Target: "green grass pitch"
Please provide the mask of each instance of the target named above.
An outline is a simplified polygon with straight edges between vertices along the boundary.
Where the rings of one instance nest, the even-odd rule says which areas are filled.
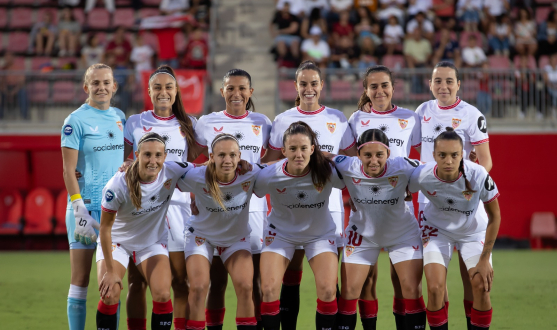
[[[32,329],[53,330],[68,329],[66,310],[66,302],[70,276],[69,252],[8,252],[2,251],[0,257],[0,329]],[[501,251],[496,250],[494,254],[494,265],[495,273],[492,300],[494,309],[492,329],[557,329],[557,251]],[[378,290],[379,306],[377,329],[395,329],[392,313],[392,289],[388,272],[388,257],[386,253],[381,253],[380,257]],[[450,300],[449,324],[451,329],[466,329],[462,301],[463,296],[457,261],[453,260],[449,268],[448,280]],[[314,329],[314,324],[316,301],[313,275],[306,262],[301,289],[301,308],[298,323],[299,330]],[[96,307],[99,299],[96,276],[96,267],[93,266],[88,296],[86,329],[95,329]],[[224,329],[236,329],[234,321],[235,313],[235,297],[230,286],[226,298],[227,310]],[[120,329],[126,330],[125,306],[122,306]],[[150,311],[148,317],[148,328],[150,323]],[[122,296],[124,302],[126,290]]]

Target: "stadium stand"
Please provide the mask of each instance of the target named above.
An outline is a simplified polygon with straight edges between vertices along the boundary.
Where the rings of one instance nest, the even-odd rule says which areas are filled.
[[[44,188],[36,188],[31,190],[25,199],[24,213],[23,214],[24,224],[23,231],[24,235],[48,235],[52,233],[53,225],[52,221],[54,213],[54,200],[50,192]]]
[[[17,190],[8,190],[0,193],[0,236],[11,235],[16,235],[20,233],[22,229],[23,200],[20,194]]]
[[[531,229],[530,227],[532,241],[531,246],[534,249],[542,249],[550,243],[552,247],[556,247],[557,239],[557,225],[554,213],[550,212],[537,212],[532,215],[531,224]]]

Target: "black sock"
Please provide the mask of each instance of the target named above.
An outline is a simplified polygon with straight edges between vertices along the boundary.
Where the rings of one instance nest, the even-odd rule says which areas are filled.
[[[400,328],[403,329],[411,330],[420,329],[426,329],[426,322],[427,318],[425,310],[424,312],[420,312],[411,314],[407,313],[404,318],[403,322],[405,322],[406,326],[406,328]],[[398,322],[397,324],[397,330],[398,328]]]
[[[261,315],[263,327],[266,330],[280,330],[281,320],[281,313],[274,315]],[[286,329],[288,328],[284,328],[282,329]]]
[[[393,314],[395,318],[396,330],[405,330],[406,328],[405,315],[399,314],[393,312]]]
[[[209,330],[223,330],[223,325],[221,324],[222,325],[217,325],[207,326],[206,329]]]
[[[434,327],[430,325],[430,330],[448,330],[448,323],[446,323],[442,325],[437,327]]]
[[[356,328],[357,318],[357,313],[353,314],[347,315],[339,313],[337,315],[336,321],[337,329],[340,330],[353,330]]]
[[[97,329],[110,330],[116,330],[118,325],[117,318],[117,314],[108,315],[104,314],[99,311],[97,311],[96,320]]]
[[[374,318],[361,318],[361,322],[364,330],[376,330],[376,327],[377,317],[372,317]]]
[[[300,289],[300,285],[287,285],[283,284],[282,286],[280,298],[280,322],[283,329],[296,330],[297,319],[299,311],[300,299],[299,291]]]
[[[151,329],[154,330],[170,330],[172,325],[173,316],[172,312],[164,314],[155,314],[153,311],[152,315],[151,324]]]
[[[262,320],[258,320],[257,323],[257,330],[263,330],[263,324]]]
[[[329,315],[325,315],[318,312],[316,312],[316,329],[319,330],[332,330],[336,329],[335,324],[337,314]],[[285,330],[289,328],[284,328]]]
[[[466,318],[467,322],[467,330],[473,330],[473,328],[471,324],[471,317],[467,316]]]
[[[237,325],[237,330],[256,330],[257,328],[257,326],[255,325]]]

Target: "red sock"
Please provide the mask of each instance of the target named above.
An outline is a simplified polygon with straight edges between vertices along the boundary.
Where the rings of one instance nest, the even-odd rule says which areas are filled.
[[[225,314],[225,308],[220,308],[222,309],[207,309],[205,310],[207,326],[216,326],[223,325],[223,322]]]
[[[177,330],[186,330],[186,319],[184,318],[174,318],[174,329]],[[129,328],[128,330],[130,330]]]
[[[475,327],[484,328],[489,328],[492,320],[492,309],[491,309],[487,311],[479,311],[475,309],[471,309],[471,324],[475,326]]]
[[[405,299],[401,299],[394,297],[393,298],[393,313],[400,315],[404,315],[406,314]]]
[[[375,318],[377,317],[378,307],[378,300],[364,300],[360,299],[358,302],[360,315],[360,318],[364,319],[369,318]]]
[[[333,301],[329,302],[324,302],[319,299],[317,299],[317,311],[319,314],[326,315],[335,315],[338,311],[338,307],[336,297]]]
[[[465,313],[466,317],[469,318],[471,317],[471,312],[473,304],[473,301],[465,300],[463,300]]]
[[[448,319],[449,305],[449,301],[446,301],[445,304],[445,311],[447,319]]]
[[[189,330],[204,330],[205,328],[205,321],[201,321],[187,320],[186,323],[186,329]]]
[[[245,318],[236,318],[236,325],[238,326],[242,325],[253,326],[257,326],[257,321],[255,317],[247,317]]]
[[[261,305],[261,315],[275,315],[279,314],[280,310],[280,300],[275,300],[277,301],[269,302],[262,302]]]
[[[443,325],[447,323],[448,321],[447,315],[446,312],[446,307],[444,306],[443,308],[437,311],[433,311],[433,312],[426,309],[427,319],[430,326],[431,327],[438,327]]]
[[[171,302],[170,298],[167,302],[159,302],[153,301],[153,313],[156,314],[168,314],[173,312],[172,300]]]
[[[356,314],[357,310],[357,307],[358,299],[348,300],[346,300],[341,297],[339,297],[338,302],[338,311],[340,314],[347,315],[351,315]]]
[[[423,299],[423,296],[417,299],[404,299],[405,309],[405,313],[410,314],[414,314],[427,311],[426,310],[426,306]]]
[[[98,311],[103,314],[106,315],[113,315],[117,313],[119,303],[117,303],[113,305],[109,305],[105,304],[102,300],[100,300],[98,306]]]
[[[283,279],[283,284],[289,286],[300,285],[302,277],[302,271],[286,270]]]
[[[127,322],[128,330],[146,330],[146,319],[134,318],[127,318]]]

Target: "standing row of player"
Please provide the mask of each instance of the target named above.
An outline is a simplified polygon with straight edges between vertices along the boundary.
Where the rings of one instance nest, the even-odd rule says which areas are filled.
[[[425,307],[420,293],[422,243],[413,241],[398,250],[401,231],[390,222],[413,219],[413,212],[401,201],[380,204],[378,197],[390,190],[377,184],[383,179],[392,189],[405,194],[413,161],[399,161],[391,166],[385,159],[408,156],[411,146],[424,148],[422,160],[433,162],[434,139],[450,125],[459,134],[447,133],[449,142],[461,139],[460,150],[453,145],[446,157],[454,162],[467,157],[475,144],[480,164],[491,168],[485,120],[477,110],[456,97],[459,83],[457,69],[443,63],[434,70],[431,88],[437,100],[424,103],[415,113],[392,105],[393,79],[386,67],[369,68],[364,79],[364,91],[359,107],[370,111],[357,111],[348,122],[341,112],[319,105],[319,97],[323,84],[319,70],[312,62],[305,62],[296,73],[297,107],[278,115],[273,124],[263,115],[252,112],[252,88],[249,73],[234,69],[224,77],[222,93],[227,105],[226,110],[204,116],[197,122],[184,114],[178,86],[172,69],[163,66],[151,76],[148,87],[155,110],[130,117],[126,123],[122,113],[109,106],[115,87],[110,69],[102,66],[89,68],[85,77],[85,89],[89,94],[88,102],[66,119],[63,131],[64,176],[71,199],[67,222],[71,246],[72,280],[68,301],[68,315],[71,329],[83,328],[85,299],[93,247],[74,240],[73,233],[86,240],[99,216],[103,196],[103,226],[97,259],[103,298],[99,305],[98,320],[101,328],[110,328],[117,322],[118,296],[105,290],[121,278],[131,256],[129,271],[130,288],[127,305],[129,329],[145,328],[145,287],[149,284],[154,300],[152,329],[169,329],[173,310],[176,329],[222,328],[226,271],[230,273],[238,296],[237,327],[255,327],[261,313],[265,328],[274,329],[281,321],[284,328],[295,329],[299,298],[302,259],[304,250],[316,275],[318,300],[317,319],[319,328],[329,328],[335,321],[338,306],[340,324],[347,330],[353,328],[357,300],[365,330],[375,328],[377,305],[374,290],[361,288],[375,262],[380,247],[388,248],[393,267],[394,309],[398,330],[425,324]],[[446,327],[446,294],[444,279],[453,244],[467,257],[464,264],[485,278],[485,258],[479,259],[483,252],[463,243],[475,242],[487,227],[487,218],[474,217],[477,231],[456,236],[449,234],[464,228],[456,226],[448,229],[428,217],[428,207],[421,204],[418,236],[418,222],[408,222],[408,233],[414,231],[414,240],[424,237],[424,260],[429,291],[428,316],[431,326]],[[464,184],[458,175],[462,172],[472,184],[458,194],[471,205],[487,195],[480,190],[482,177],[489,192],[496,191],[486,173],[467,163],[463,168],[447,166],[432,171],[442,180],[450,181],[457,172],[455,186]],[[347,184],[356,206],[347,233],[343,234],[343,210],[339,188],[343,188],[349,177],[353,184]],[[234,174],[239,157],[251,163],[275,161],[283,155],[287,159],[261,171],[257,168],[243,175]],[[489,325],[491,305],[474,298],[470,289],[469,300],[482,321],[471,319],[475,326]],[[449,204],[447,212],[470,212],[456,209],[459,201],[446,185],[427,193]],[[335,255],[345,238],[342,295],[337,304],[335,294],[337,260]],[[133,148],[137,159],[125,174],[117,174],[102,194],[101,190]],[[188,193],[172,193],[176,185],[196,194],[199,213],[184,225],[189,216]],[[168,208],[166,223],[168,238],[159,243],[162,228],[145,222]],[[193,169],[187,162],[201,152],[210,156],[210,166]],[[253,190],[260,195],[270,194],[273,207],[265,228],[266,202],[250,195]],[[334,158],[336,168],[332,168],[321,152],[334,154],[342,153],[360,158]],[[349,187],[362,189],[376,197],[362,199]],[[495,235],[484,242],[488,260]],[[170,280],[175,294],[174,309],[170,301]],[[212,282],[206,309],[204,301],[209,285],[209,274]],[[75,168],[83,175],[79,183],[72,174]],[[117,264],[105,259],[110,249]],[[384,176],[389,167],[401,174]],[[368,287],[373,289],[376,278],[369,276]],[[165,157],[181,164],[162,164]],[[353,167],[359,162],[364,165],[356,174]],[[131,241],[126,241],[134,231],[141,232]],[[443,233],[444,245],[434,244]],[[186,281],[186,268],[190,287],[189,302]],[[334,223],[332,236],[327,223]],[[464,267],[468,285],[471,289],[468,273]],[[284,283],[278,303],[281,279]],[[253,258],[247,258],[246,251],[251,251]],[[417,183],[414,190],[424,191]],[[260,160],[262,149],[268,150]],[[114,222],[112,231],[105,229]]]

